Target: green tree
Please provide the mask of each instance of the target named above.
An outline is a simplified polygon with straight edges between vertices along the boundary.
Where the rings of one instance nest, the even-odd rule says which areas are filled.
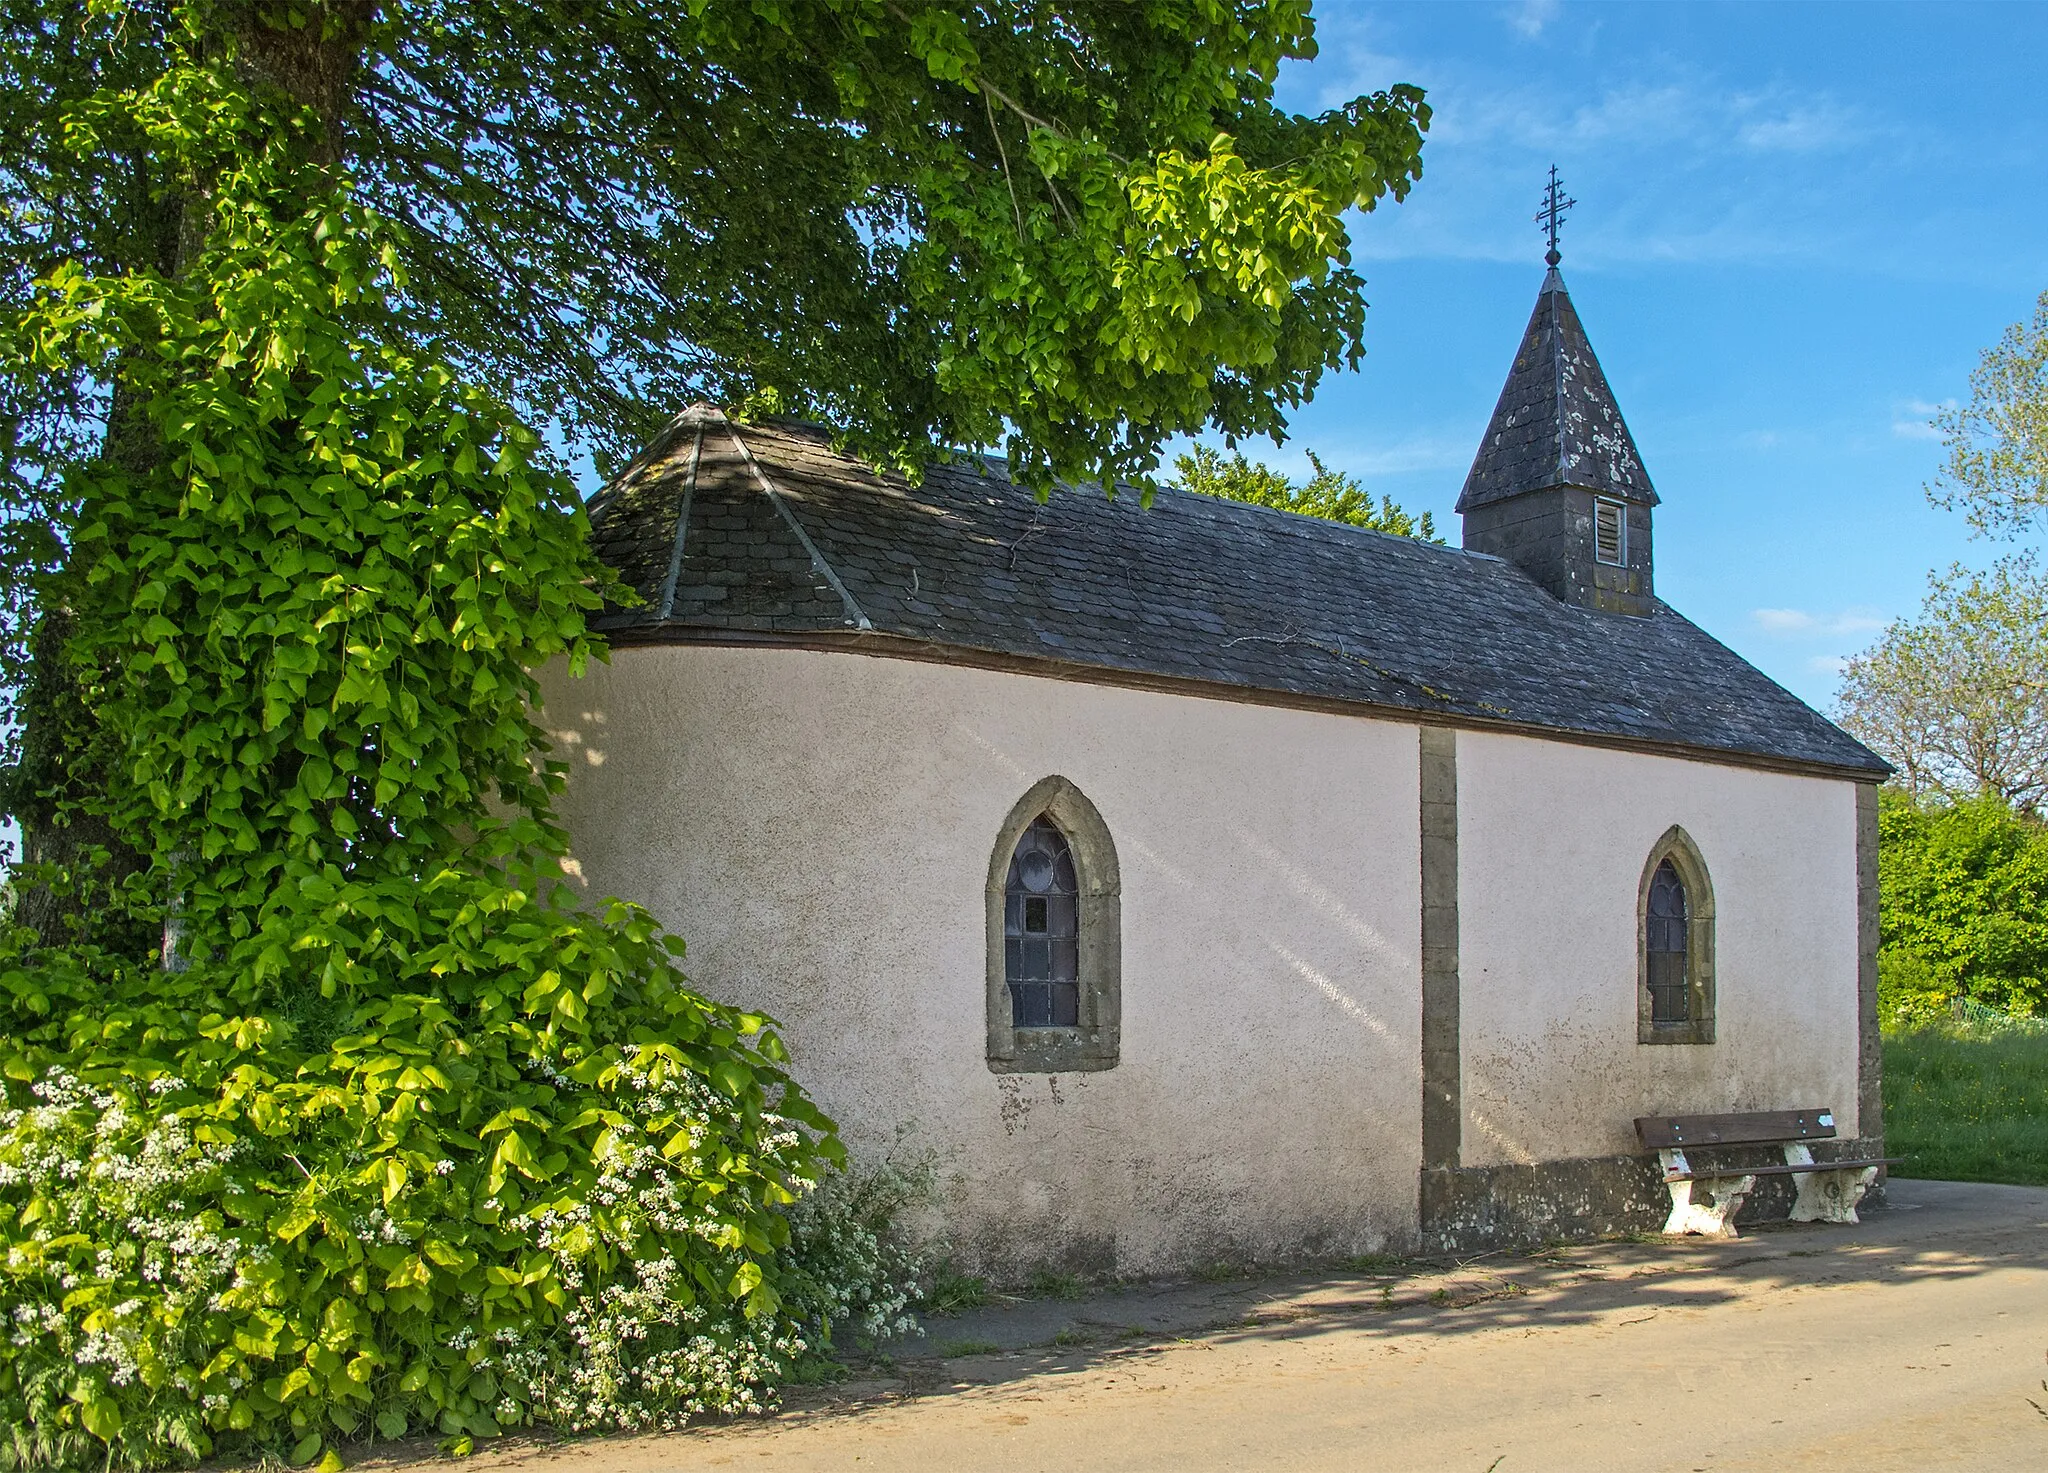
[[[1870,650],[1848,661],[1837,700],[1837,720],[1898,768],[1897,782],[1916,796],[1954,799],[1986,792],[2031,814],[2048,798],[2048,584],[2030,554],[2001,560],[1986,574],[1955,569],[1932,579],[1918,618],[1893,622]]]
[[[1210,446],[1198,445],[1175,460],[1181,488],[1199,494],[1241,501],[1406,537],[1437,542],[1432,513],[1425,512],[1415,518],[1384,494],[1377,504],[1353,476],[1328,468],[1313,450],[1307,453],[1314,474],[1299,486],[1265,464],[1249,461],[1241,451],[1227,458]]]
[[[633,1427],[748,1406],[835,1323],[884,1328],[901,1301],[882,1254],[841,1221],[804,1243],[798,1204],[844,1155],[762,1020],[695,994],[653,917],[623,902],[577,905],[563,882],[551,765],[530,712],[541,663],[602,656],[585,618],[613,586],[589,553],[579,499],[534,423],[603,458],[638,442],[657,406],[691,395],[831,417],[867,452],[913,464],[934,442],[1005,443],[1021,475],[1146,475],[1169,433],[1273,431],[1324,371],[1356,357],[1362,312],[1341,213],[1407,188],[1426,111],[1412,88],[1303,120],[1270,105],[1278,62],[1313,47],[1305,4],[959,6],[704,0],[656,19],[614,4],[13,3],[0,56],[0,277],[13,662],[35,704],[13,795],[75,841],[42,848],[39,880],[71,909],[0,938],[0,1453],[15,1465],[143,1466],[252,1447],[337,1466],[332,1440],[432,1429],[460,1441],[524,1422]]]
[[[855,450],[914,470],[938,445],[1004,445],[1019,477],[1147,481],[1164,441],[1177,433],[1274,434],[1326,371],[1359,360],[1364,307],[1344,216],[1410,187],[1429,108],[1405,85],[1305,118],[1272,104],[1279,63],[1316,50],[1307,0],[1201,0],[1200,4],[1038,0],[975,6],[916,0],[702,0],[657,14],[612,0],[326,0],[292,7],[266,0],[7,0],[0,79],[0,311],[24,309],[58,263],[96,275],[175,278],[212,231],[210,164],[167,152],[150,129],[105,113],[85,147],[71,120],[92,99],[142,87],[184,58],[220,62],[253,94],[310,119],[295,145],[385,223],[394,268],[361,330],[392,350],[428,355],[604,469],[621,463],[676,404],[698,397],[834,422]],[[43,645],[64,647],[63,595],[50,584],[79,511],[68,470],[101,453],[142,464],[165,451],[117,362],[17,374],[0,390],[1,688],[38,694],[45,734],[13,789],[38,854],[61,859],[79,836],[45,847],[51,805],[68,802],[91,842],[116,843],[74,807],[106,775],[84,756],[98,744],[67,667],[30,672],[32,633],[46,610],[59,614]]]
[[[598,654],[584,623],[610,584],[587,550],[578,498],[513,412],[430,355],[379,340],[380,306],[403,270],[390,233],[313,146],[318,119],[270,104],[204,50],[175,56],[154,80],[80,105],[68,128],[81,149],[130,127],[204,183],[208,229],[171,276],[54,268],[19,321],[17,372],[112,378],[156,436],[157,455],[100,457],[68,470],[63,493],[79,508],[64,591],[74,627],[62,655],[94,717],[110,784],[83,801],[142,862],[111,879],[81,857],[42,876],[53,891],[95,878],[94,915],[55,944],[19,925],[0,933],[0,1311],[17,1330],[0,1349],[0,1458],[18,1466],[147,1466],[242,1447],[339,1464],[329,1441],[434,1428],[460,1442],[529,1421],[610,1428],[749,1407],[833,1323],[885,1320],[900,1297],[875,1254],[808,1255],[787,1212],[843,1157],[831,1127],[788,1077],[768,1023],[693,993],[652,916],[618,901],[580,907],[565,888],[550,801],[560,782],[531,718],[537,665]]]
[[[1932,501],[1945,508],[1961,507],[1979,532],[2014,534],[2036,527],[2048,504],[2048,292],[2041,294],[2031,320],[2011,325],[1996,346],[1985,350],[1971,376],[1969,401],[1941,411],[1932,422],[1944,440],[1945,458],[1938,480],[1928,488]]]
[[[469,380],[615,464],[680,400],[768,404],[837,424],[869,451],[912,460],[935,445],[1004,445],[1034,474],[1145,476],[1166,438],[1208,425],[1229,434],[1271,433],[1326,370],[1357,360],[1364,311],[1343,214],[1410,187],[1429,110],[1414,87],[1396,87],[1308,119],[1272,106],[1279,62],[1316,52],[1306,0],[964,5],[869,0],[701,1],[659,15],[604,0],[558,3],[331,0],[317,6],[88,4],[85,0],[9,0],[0,99],[8,146],[0,161],[0,271],[13,304],[53,262],[170,273],[201,229],[185,204],[205,188],[134,129],[112,129],[86,152],[66,140],[67,110],[102,89],[145,82],[181,47],[229,56],[238,75],[316,116],[309,147],[348,173],[360,202],[391,223],[405,282],[386,296],[380,334],[399,344],[433,342]],[[64,410],[106,383],[49,384],[16,412],[21,469],[63,454]]]
[[[1951,804],[1919,802],[1893,789],[1880,799],[1880,990],[1884,1010],[1894,1021],[1943,1016],[1952,1002],[1967,998],[2002,1011],[2028,1014],[2048,1012],[2048,828],[2017,814],[1993,793]]]

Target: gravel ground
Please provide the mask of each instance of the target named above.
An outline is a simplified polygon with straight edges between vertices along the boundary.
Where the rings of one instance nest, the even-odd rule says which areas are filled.
[[[803,1392],[771,1417],[656,1437],[500,1444],[465,1465],[476,1473],[656,1473],[697,1468],[955,1470],[1396,1470],[1572,1470],[2048,1469],[2048,1365],[2048,1189],[1898,1180],[1861,1227],[1790,1226],[1753,1232],[1736,1242],[1617,1242],[1355,1273],[1127,1286],[1082,1298],[1017,1300],[931,1321],[924,1336],[838,1386]]]

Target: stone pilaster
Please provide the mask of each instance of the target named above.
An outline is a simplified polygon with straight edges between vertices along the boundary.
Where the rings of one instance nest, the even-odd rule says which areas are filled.
[[[1459,984],[1458,842],[1456,731],[1447,728],[1423,727],[1420,733],[1420,784],[1422,1007],[1422,1157],[1425,1170],[1459,1165],[1462,1121]]]
[[[1879,946],[1878,789],[1874,783],[1858,783],[1856,787],[1856,850],[1858,925],[1858,1021],[1859,1043],[1858,1099],[1858,1137],[1875,1144],[1874,1154],[1882,1154],[1883,1130],[1882,1097],[1882,1048],[1877,999],[1878,978],[1877,955]]]

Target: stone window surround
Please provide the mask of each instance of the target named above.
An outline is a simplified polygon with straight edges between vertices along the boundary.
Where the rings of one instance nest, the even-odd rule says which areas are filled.
[[[1013,807],[998,830],[985,886],[987,1063],[993,1073],[1102,1071],[1116,1067],[1120,1052],[1121,992],[1121,893],[1119,864],[1109,830],[1094,806],[1069,779],[1054,774],[1036,783]],[[1004,905],[1008,870],[1020,836],[1041,814],[1049,817],[1067,839],[1079,879],[1078,1027],[1015,1029],[1005,965]]]
[[[1639,882],[1636,927],[1638,958],[1638,1044],[1712,1044],[1715,1040],[1715,905],[1707,867],[1695,843],[1680,825],[1672,825],[1651,849]],[[1688,1020],[1678,1025],[1653,1023],[1648,960],[1648,900],[1652,877],[1664,860],[1670,859],[1686,889]]]
[[[1626,568],[1628,564],[1627,508],[1624,502],[1610,497],[1594,497],[1594,535],[1595,561],[1602,565]],[[1612,522],[1615,556],[1607,556],[1602,546],[1601,533],[1603,521]]]

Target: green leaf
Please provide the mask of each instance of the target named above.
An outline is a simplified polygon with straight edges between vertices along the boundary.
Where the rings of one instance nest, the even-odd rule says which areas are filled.
[[[111,1397],[96,1394],[86,1397],[81,1405],[81,1422],[89,1433],[104,1442],[111,1443],[121,1432],[123,1421],[121,1409]]]
[[[763,1275],[759,1263],[749,1260],[742,1263],[726,1286],[727,1295],[735,1300],[742,1300],[762,1284]]]
[[[317,1206],[302,1200],[293,1203],[271,1220],[270,1230],[280,1241],[293,1242],[299,1238],[318,1221],[319,1213]]]
[[[494,1169],[500,1173],[506,1168],[515,1169],[530,1177],[539,1176],[539,1166],[525,1140],[517,1129],[509,1129],[500,1136],[494,1158]]]

